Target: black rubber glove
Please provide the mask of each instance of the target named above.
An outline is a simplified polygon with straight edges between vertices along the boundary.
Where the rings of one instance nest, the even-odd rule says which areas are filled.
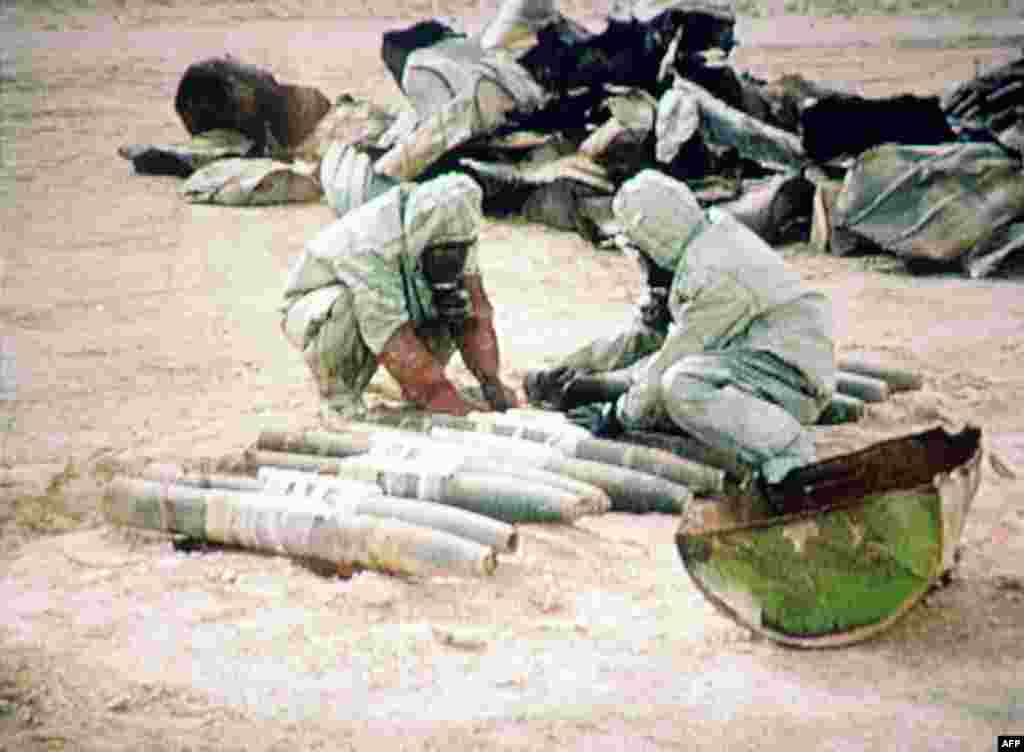
[[[516,406],[514,395],[509,395],[508,391],[501,383],[490,382],[482,384],[481,388],[484,398],[493,410],[499,412],[504,412],[511,408]]]
[[[567,366],[562,366],[547,370],[538,370],[527,372],[524,378],[523,388],[530,403],[537,405],[550,405],[557,410],[562,410],[562,397],[565,387],[580,373],[576,370]]]

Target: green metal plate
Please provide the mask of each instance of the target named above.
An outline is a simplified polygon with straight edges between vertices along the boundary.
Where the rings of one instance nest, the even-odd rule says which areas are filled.
[[[848,456],[807,468],[804,477],[815,479],[813,485],[801,487],[799,500],[791,493],[788,501],[800,511],[780,515],[756,511],[740,500],[711,500],[692,504],[676,535],[679,553],[691,578],[706,597],[732,619],[776,641],[806,647],[842,645],[861,640],[884,629],[908,610],[949,567],[980,478],[980,432],[973,428],[952,437],[940,429],[886,442]],[[892,458],[902,453],[914,459],[903,470],[911,484],[901,489],[891,476]],[[867,490],[872,483],[886,487],[874,494]],[[931,476],[930,482],[919,483],[921,476]],[[890,470],[879,470],[885,462]]]

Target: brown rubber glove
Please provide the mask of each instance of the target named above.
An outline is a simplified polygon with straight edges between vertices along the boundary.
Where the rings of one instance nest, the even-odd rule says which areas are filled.
[[[522,402],[516,392],[500,380],[500,358],[497,338],[493,325],[493,309],[484,289],[480,275],[474,274],[465,276],[465,286],[470,296],[472,314],[461,327],[457,335],[459,348],[465,365],[479,382],[486,400],[493,410],[500,411],[521,406]]]

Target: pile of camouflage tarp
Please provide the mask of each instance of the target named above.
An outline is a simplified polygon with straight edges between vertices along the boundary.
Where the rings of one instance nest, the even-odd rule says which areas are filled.
[[[767,82],[735,70],[727,61],[734,45],[735,11],[729,0],[614,3],[603,32],[594,33],[560,13],[551,0],[508,0],[485,28],[470,36],[434,19],[383,34],[381,58],[408,100],[397,112],[343,94],[332,107],[317,89],[278,83],[272,75],[228,57],[190,65],[179,86],[175,106],[193,140],[167,147],[125,147],[120,151],[141,172],[161,172],[190,177],[183,192],[188,199],[237,205],[323,198],[339,216],[401,181],[423,180],[453,169],[471,174],[483,187],[489,216],[517,216],[581,234],[599,244],[616,233],[609,206],[620,184],[642,170],[654,168],[687,183],[702,203],[728,209],[772,244],[806,241],[837,254],[884,251],[912,260],[959,264],[974,277],[992,273],[1019,245],[1021,147],[1024,143],[1024,60],[959,85],[944,97],[910,95],[870,99],[818,85],[795,73]]]
[[[206,60],[189,66],[178,85],[174,107],[191,138],[171,145],[129,145],[118,149],[119,154],[132,162],[136,172],[187,178],[181,192],[189,201],[237,206],[320,200],[322,190],[315,174],[317,163],[302,163],[300,149],[332,106],[326,96],[316,88],[281,83],[270,73],[228,56]]]
[[[884,144],[865,152],[853,165],[832,209],[831,252],[841,255],[868,245],[923,264],[958,262],[973,277],[987,276],[1004,259],[1024,245],[1024,188],[1020,160],[995,143],[955,143],[929,147]]]

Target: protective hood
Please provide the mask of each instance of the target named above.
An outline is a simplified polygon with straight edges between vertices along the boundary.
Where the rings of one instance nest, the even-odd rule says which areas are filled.
[[[320,181],[326,201],[339,217],[364,204],[396,185],[398,181],[374,172],[369,156],[352,145],[339,141],[333,141],[321,162],[319,173]]]
[[[689,242],[706,223],[705,215],[693,194],[685,184],[655,170],[646,170],[622,184],[613,201],[613,212],[629,241],[648,254],[655,263],[667,270],[675,270]]]
[[[402,183],[350,211],[308,241],[306,247],[308,253],[292,271],[285,295],[293,295],[342,281],[354,289],[368,287],[382,288],[381,278],[397,277],[398,269],[404,266],[410,270],[416,266],[423,251],[430,244],[453,242],[471,242],[476,239],[481,219],[482,189],[466,175],[445,175],[422,184]],[[401,297],[401,284],[396,283],[397,297]],[[368,281],[371,276],[377,280],[371,286]]]
[[[477,239],[482,216],[482,190],[472,178],[462,174],[448,174],[416,186],[407,196],[403,214],[403,227],[406,244],[406,253],[417,260],[424,249],[430,245],[446,243],[470,243]]]

